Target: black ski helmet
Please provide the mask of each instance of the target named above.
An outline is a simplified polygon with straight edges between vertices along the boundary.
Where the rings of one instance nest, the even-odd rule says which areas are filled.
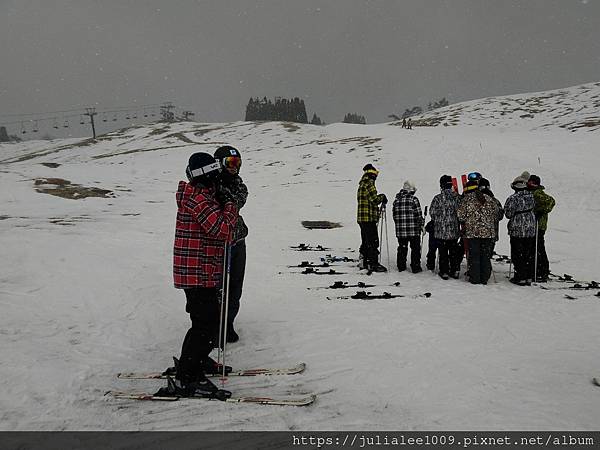
[[[192,182],[198,181],[204,184],[212,184],[221,171],[221,167],[214,157],[207,153],[199,152],[193,154],[190,156],[186,170],[186,174],[189,181]]]
[[[225,159],[229,157],[239,158],[238,172],[241,167],[241,155],[238,149],[234,147],[229,145],[219,147],[214,154],[214,158],[219,162],[222,168],[226,167],[225,163]]]

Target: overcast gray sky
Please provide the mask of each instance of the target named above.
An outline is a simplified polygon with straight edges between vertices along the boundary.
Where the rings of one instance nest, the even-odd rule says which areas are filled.
[[[387,115],[446,96],[451,103],[488,96],[557,88],[600,80],[600,0],[380,0],[221,0],[207,1],[121,0],[0,0],[0,123],[14,120],[6,115],[63,110],[95,105],[105,109],[136,104],[155,104],[169,100],[196,113],[196,121],[243,121],[246,102],[252,96],[304,98],[310,118],[314,111],[328,123],[340,121],[348,111],[364,115],[369,123],[388,121]]]

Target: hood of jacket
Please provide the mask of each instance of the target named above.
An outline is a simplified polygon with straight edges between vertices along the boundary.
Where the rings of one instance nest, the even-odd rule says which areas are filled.
[[[200,185],[195,186],[185,181],[180,181],[178,185],[178,189],[176,195],[176,199],[178,207],[182,207],[189,199],[196,195],[201,194],[207,195],[208,194],[214,193],[214,189],[210,188]]]
[[[414,196],[415,192],[406,190],[405,189],[401,189],[396,195],[396,199],[400,199],[404,197],[413,196]]]

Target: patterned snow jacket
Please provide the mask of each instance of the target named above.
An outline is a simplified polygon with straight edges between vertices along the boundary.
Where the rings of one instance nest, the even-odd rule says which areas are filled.
[[[469,238],[476,238],[495,239],[497,234],[496,229],[500,214],[498,203],[495,199],[478,191],[472,191],[465,194],[459,206],[457,214],[460,222],[464,223],[464,237]]]
[[[414,196],[414,192],[410,192],[406,190],[402,189],[396,196],[393,206],[393,218],[395,222],[396,237],[401,238],[420,236],[425,220],[423,216],[419,200]]]
[[[230,240],[236,224],[238,210],[234,203],[228,202],[222,208],[215,198],[215,193],[214,189],[201,186],[193,186],[184,181],[180,181],[176,195],[176,199],[178,208],[176,220],[173,267],[174,281],[175,287],[181,289],[197,287],[220,287],[222,278],[224,249],[226,242]]]
[[[555,205],[555,199],[551,196],[545,193],[543,185],[538,187],[532,191],[535,203],[534,212],[537,218],[538,222],[538,226],[539,230],[543,231],[547,230],[548,214],[551,212]]]
[[[430,207],[430,215],[434,222],[434,236],[436,239],[449,240],[454,240],[459,238],[459,225],[457,213],[459,203],[459,199],[458,195],[450,189],[442,189],[440,194],[437,194],[432,200]]]
[[[248,190],[242,179],[239,175],[229,177],[221,179],[223,180],[217,186],[217,192],[216,196],[220,204],[224,205],[228,201],[233,201],[237,207],[238,211],[245,205],[248,195]],[[247,237],[248,233],[248,228],[240,214],[238,218],[233,236],[233,244]]]
[[[505,216],[509,219],[508,226],[508,232],[511,237],[535,237],[535,217],[534,212],[535,203],[533,195],[530,191],[523,190],[516,192],[507,198],[504,207]]]
[[[379,219],[379,209],[378,205],[383,201],[383,194],[378,194],[375,185],[375,181],[369,176],[371,175],[365,173],[360,180],[357,195],[358,206],[357,211],[357,222],[377,222]]]

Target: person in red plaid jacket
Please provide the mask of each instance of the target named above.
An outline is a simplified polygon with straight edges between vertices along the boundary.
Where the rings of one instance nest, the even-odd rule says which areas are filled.
[[[186,297],[186,310],[189,314],[192,324],[183,341],[180,360],[176,366],[175,384],[178,395],[212,397],[222,399],[232,395],[227,391],[219,390],[204,374],[220,370],[215,362],[209,356],[218,339],[220,313],[219,294],[223,279],[225,249],[231,242],[238,215],[238,209],[233,201],[217,202],[215,184],[222,167],[209,153],[195,153],[190,157],[186,172],[189,182],[180,181],[176,197],[178,207],[175,232],[173,270],[175,287],[184,290]]]

